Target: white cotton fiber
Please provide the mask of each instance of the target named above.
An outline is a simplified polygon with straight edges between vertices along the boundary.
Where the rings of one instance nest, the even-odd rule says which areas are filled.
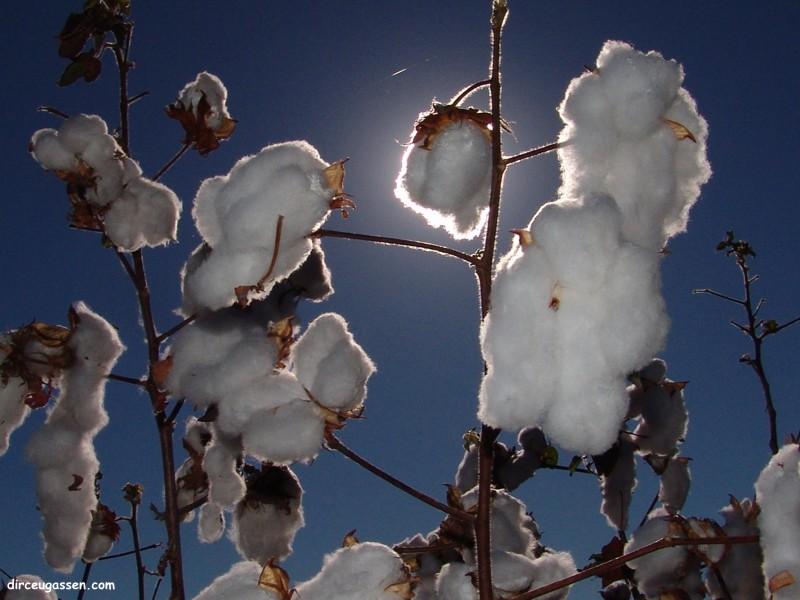
[[[209,106],[209,110],[205,117],[204,125],[210,129],[214,130],[218,129],[225,119],[230,118],[226,105],[227,91],[223,83],[217,76],[204,71],[198,74],[195,80],[184,87],[179,94],[178,101],[184,108],[198,114],[198,102],[204,97]]]
[[[234,515],[233,526],[229,534],[241,556],[264,565],[271,559],[282,560],[292,553],[292,544],[297,530],[304,525],[303,513],[300,507],[300,499],[289,501],[285,507],[273,504],[244,500],[238,505]]]
[[[318,453],[324,432],[324,421],[315,405],[308,400],[296,399],[276,408],[256,413],[245,426],[241,436],[246,453],[262,460],[270,461],[276,464],[290,464],[297,461],[306,462],[312,460]]]
[[[214,503],[226,507],[232,506],[244,497],[246,490],[245,482],[236,470],[237,462],[241,450],[237,451],[229,444],[221,440],[219,435],[215,435],[214,440],[206,451],[203,460],[203,466],[208,478],[209,500]]]
[[[201,542],[206,543],[213,543],[219,540],[222,536],[225,529],[225,520],[224,513],[220,505],[209,501],[201,507],[198,522],[198,537]]]
[[[481,387],[480,419],[490,425],[511,430],[540,425],[554,442],[574,452],[600,454],[613,444],[628,408],[626,374],[645,364],[663,344],[668,322],[660,292],[659,255],[621,239],[620,216],[613,199],[603,196],[578,200],[563,200],[543,206],[529,225],[533,242],[527,246],[517,243],[499,265],[492,297],[492,307],[482,329],[482,348],[489,369]]]
[[[565,144],[559,151],[563,179],[561,196],[605,193],[615,197],[623,216],[623,231],[626,238],[645,247],[660,249],[668,238],[685,230],[689,210],[698,197],[700,186],[709,179],[711,171],[705,156],[706,149],[707,123],[697,112],[693,99],[681,86],[684,72],[678,63],[666,60],[656,52],[644,54],[621,42],[608,41],[603,47],[597,60],[597,69],[572,80],[559,110],[565,126],[558,140]],[[678,138],[665,120],[670,120],[686,127],[696,141]]]
[[[478,595],[477,590],[473,584],[471,574],[475,568],[464,563],[459,563],[453,562],[443,566],[437,578],[436,589],[438,596],[438,600],[478,600]]]
[[[684,457],[673,457],[668,462],[666,468],[661,475],[659,494],[659,499],[670,512],[679,512],[683,507],[689,492],[691,481],[691,476],[689,466],[689,459]]]
[[[393,585],[408,581],[409,577],[402,560],[391,548],[378,543],[367,542],[340,549],[325,557],[322,570],[312,579],[297,586],[297,595],[304,600],[399,600],[399,595],[386,589]]]
[[[769,585],[772,579],[785,571],[793,578],[794,583],[776,590],[771,597],[775,600],[794,599],[800,598],[800,515],[800,444],[790,443],[782,447],[778,453],[774,455],[760,474],[755,484],[756,497],[761,509],[758,519],[758,524],[761,534],[760,542],[764,557],[763,568],[765,584]]]
[[[404,153],[401,170],[396,182],[395,194],[406,206],[423,215],[431,226],[445,228],[449,234],[458,239],[470,239],[476,237],[484,227],[489,203],[491,176],[491,146],[488,130],[467,118],[456,119],[442,128],[427,148],[424,143],[410,144]]]
[[[18,377],[10,377],[4,386],[0,381],[0,458],[5,454],[9,446],[10,435],[24,422],[30,412],[30,408],[25,403],[25,397],[29,391],[23,380]]]
[[[537,543],[531,527],[532,518],[527,512],[526,506],[518,499],[504,491],[499,490],[493,495],[491,517],[492,522],[491,533],[491,545],[493,550],[513,552],[519,554],[528,554]],[[477,505],[478,499],[478,490],[475,488],[462,496],[462,500],[465,510]]]
[[[717,566],[727,589],[733,600],[763,600],[765,586],[761,567],[762,563],[761,545],[757,544],[733,544],[728,547],[724,556]],[[720,510],[725,520],[723,528],[727,536],[745,536],[758,535],[757,517],[758,510],[750,499],[746,498],[739,502],[732,498],[732,503]],[[711,598],[725,598],[721,584],[712,570],[706,570],[706,584]]]
[[[688,412],[686,408],[682,386],[675,386],[669,379],[657,385],[647,385],[641,395],[641,420],[634,432],[633,438],[642,451],[663,455],[670,455],[685,437],[688,423]]]
[[[197,595],[193,600],[284,600],[272,591],[261,587],[257,584],[263,567],[257,563],[245,561],[233,564],[228,572],[218,577]]]
[[[127,184],[122,194],[111,206],[104,219],[106,233],[111,241],[119,248],[126,251],[134,251],[144,246],[153,247],[164,245],[176,239],[178,221],[181,209],[181,204],[174,192],[162,184],[140,177]]]
[[[637,482],[636,478],[635,445],[625,440],[620,440],[614,465],[609,473],[600,477],[600,483],[602,499],[600,511],[606,518],[610,526],[618,530],[625,531],[628,525],[629,511],[633,491]]]
[[[194,271],[185,273],[184,289],[199,307],[215,310],[232,304],[235,300],[234,287],[255,285],[265,276],[273,259],[275,263],[269,278],[262,284],[266,293],[275,282],[284,278],[297,268],[311,251],[312,243],[307,236],[324,221],[330,209],[330,202],[338,191],[331,188],[323,171],[329,165],[321,160],[316,150],[306,142],[288,142],[267,147],[257,154],[240,160],[226,176],[204,181],[196,195],[193,213],[197,227],[212,252]],[[276,255],[276,229],[279,216],[283,217],[279,247]]]
[[[341,316],[333,313],[326,313],[315,319],[293,349],[294,371],[298,378],[317,401],[329,408],[341,410],[351,410],[362,404],[366,394],[366,382],[375,370],[374,365],[362,348],[356,343],[347,328],[347,324]]]
[[[99,468],[92,441],[98,430],[106,424],[108,418],[103,405],[106,377],[124,349],[114,328],[82,303],[77,303],[73,308],[76,325],[68,343],[75,357],[72,365],[64,371],[59,399],[49,414],[43,427],[32,436],[27,451],[28,457],[37,469],[37,494],[39,507],[43,520],[43,536],[45,544],[45,560],[56,570],[70,572],[85,546],[96,502],[94,491],[94,478]]]
[[[58,600],[56,592],[52,590],[46,591],[46,582],[38,576],[34,575],[23,574],[14,577],[14,590],[8,587],[12,582],[8,582],[3,588],[0,588],[0,596],[5,600]],[[36,586],[36,589],[24,589],[23,586]]]

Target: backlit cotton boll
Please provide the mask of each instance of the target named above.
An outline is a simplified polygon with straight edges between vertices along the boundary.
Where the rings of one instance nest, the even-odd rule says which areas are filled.
[[[299,267],[312,250],[313,245],[308,235],[323,223],[337,198],[343,203],[342,181],[343,171],[340,163],[329,165],[321,160],[317,151],[306,142],[298,141],[272,145],[253,156],[239,160],[228,175],[209,179],[202,183],[195,198],[193,213],[196,225],[210,250],[204,261],[195,261],[196,269],[185,271],[184,292],[191,297],[195,306],[200,309],[216,310],[230,305],[237,300],[236,288],[245,288],[258,294],[267,294],[276,281],[283,279]]]
[[[445,228],[449,234],[458,239],[475,238],[483,229],[488,209],[491,179],[491,153],[490,134],[486,124],[486,114],[451,106],[434,105],[433,112],[422,116],[416,127],[416,136],[404,153],[401,170],[396,182],[395,194],[406,206],[423,215],[431,226]]]
[[[400,556],[387,546],[370,542],[366,542],[340,549],[325,557],[322,570],[312,579],[297,586],[297,596],[305,600],[399,600],[405,596],[401,595],[402,586],[409,583],[409,575]],[[391,591],[398,588],[398,592]]]
[[[181,209],[181,204],[174,192],[166,186],[142,177],[133,180],[126,185],[120,197],[114,201],[104,217],[105,232],[113,244],[123,250],[130,252],[137,250],[144,246],[153,247],[164,245],[176,239],[178,221]]]
[[[262,566],[255,562],[246,561],[233,564],[228,572],[218,577],[197,595],[193,600],[283,600],[274,592],[259,586],[259,580],[262,570]]]
[[[512,431],[539,426],[554,443],[577,453],[601,454],[613,444],[628,409],[626,375],[645,364],[662,347],[669,324],[660,290],[659,254],[626,241],[621,236],[621,217],[613,199],[604,195],[578,200],[561,200],[543,205],[529,226],[530,243],[516,242],[499,264],[492,293],[491,309],[481,331],[482,350],[488,369],[481,386],[479,419],[490,425]]]
[[[18,377],[12,377],[4,384],[0,381],[0,457],[4,455],[8,449],[10,436],[24,421],[30,412],[30,408],[24,402],[28,390],[23,380]]]
[[[597,69],[572,80],[558,110],[565,125],[558,140],[563,144],[558,151],[562,169],[561,197],[606,193],[615,198],[623,217],[622,230],[625,238],[640,245],[659,250],[670,237],[685,230],[690,208],[698,198],[701,186],[710,178],[711,171],[706,158],[707,123],[697,112],[694,100],[681,86],[684,72],[678,63],[666,60],[656,52],[644,54],[621,42],[605,42],[597,61]]]
[[[800,512],[800,444],[790,443],[784,446],[771,459],[759,476],[755,484],[756,497],[761,509],[757,522],[761,533],[760,542],[764,557],[763,568],[765,584],[773,588],[773,596],[767,595],[775,600],[796,600],[800,595]],[[778,587],[780,581],[783,585]]]

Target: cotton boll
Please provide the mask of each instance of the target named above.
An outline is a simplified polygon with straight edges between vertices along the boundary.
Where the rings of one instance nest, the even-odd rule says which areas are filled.
[[[234,564],[228,572],[218,577],[197,595],[193,600],[281,600],[275,593],[258,585],[259,578],[263,567],[257,563],[248,561]]]
[[[294,372],[315,399],[328,408],[342,410],[353,409],[362,404],[366,395],[366,381],[375,370],[374,365],[362,348],[356,343],[347,328],[347,324],[341,316],[333,313],[326,313],[315,319],[295,346],[293,354],[294,364]]]
[[[532,561],[532,566],[533,570],[532,575],[533,582],[532,587],[541,587],[575,574],[577,570],[575,563],[571,555],[567,552],[556,552],[548,551]],[[543,600],[564,600],[568,597],[570,588],[568,587],[543,596]]]
[[[500,466],[498,477],[503,486],[507,491],[511,492],[528,479],[533,476],[536,470],[541,467],[542,463],[541,455],[548,445],[543,432],[540,428],[527,428],[520,431],[517,441],[521,450],[509,461]]]
[[[771,459],[760,474],[755,484],[755,491],[761,511],[758,517],[758,525],[761,534],[760,543],[764,555],[763,570],[765,583],[769,585],[772,578],[786,570],[794,579],[794,584],[776,590],[771,597],[775,600],[796,599],[800,590],[800,546],[797,541],[800,537],[800,444],[790,443],[784,446]]]
[[[620,531],[625,531],[628,525],[629,509],[633,491],[637,483],[636,478],[635,445],[630,442],[622,440],[608,452],[616,454],[613,466],[609,473],[601,475],[600,482],[602,501],[600,511],[606,518],[610,526]]]
[[[144,246],[153,247],[164,245],[176,239],[178,218],[180,214],[181,204],[174,192],[162,184],[140,177],[128,184],[119,199],[114,202],[104,218],[105,230],[110,240],[121,249],[129,252],[137,250]]]
[[[92,441],[95,434],[108,420],[103,406],[104,392],[107,375],[124,349],[115,330],[103,319],[82,303],[76,303],[71,312],[74,327],[68,343],[74,355],[73,363],[64,373],[61,385],[61,394],[41,430],[34,435],[28,449],[28,457],[37,469],[37,498],[43,520],[44,554],[49,565],[58,570],[69,573],[84,549],[92,520],[92,511],[96,505],[93,482],[99,467]]]
[[[270,280],[262,285],[267,293],[274,282],[284,278],[297,268],[311,251],[312,243],[307,236],[324,221],[330,209],[330,201],[340,191],[330,187],[325,169],[329,166],[321,160],[316,150],[305,142],[289,142],[266,147],[258,154],[240,160],[226,177],[214,179],[200,187],[193,212],[198,229],[213,250],[205,261],[192,272],[185,271],[184,287],[200,306],[214,310],[230,305],[235,300],[234,287],[258,284],[275,258]],[[279,217],[282,217],[280,244],[276,254],[276,233]]]
[[[194,81],[186,85],[180,93],[178,100],[185,108],[191,110],[197,115],[199,101],[204,97],[209,106],[209,111],[205,118],[205,125],[212,130],[219,128],[225,118],[230,118],[226,107],[227,91],[221,80],[216,76],[205,71],[198,74]]]
[[[472,574],[474,567],[461,563],[448,563],[442,567],[436,582],[436,589],[438,596],[438,600],[478,600],[478,595],[477,590],[472,582]]]
[[[760,544],[735,544],[730,546],[717,566],[728,591],[733,599],[764,600],[764,581],[761,566],[763,558]],[[758,511],[752,501],[746,498],[739,502],[733,497],[731,503],[720,511],[725,520],[724,531],[727,536],[741,536],[758,535],[757,519]],[[721,598],[725,595],[718,578],[712,570],[706,572],[706,585],[711,598]]]
[[[56,130],[47,128],[36,131],[33,135],[30,144],[30,150],[36,160],[47,170],[64,171],[73,171],[78,168],[78,164],[75,154],[65,147],[59,138]]]
[[[264,565],[272,558],[282,560],[292,553],[292,545],[296,532],[304,523],[302,509],[299,508],[299,499],[296,506],[290,506],[284,509],[278,506],[256,502],[249,502],[245,499],[237,507],[230,535],[242,557]]]
[[[298,461],[310,461],[317,455],[324,433],[324,421],[316,407],[310,401],[297,399],[276,408],[256,413],[246,425],[242,433],[242,440],[246,453],[264,461],[268,461],[278,464],[288,464]]]
[[[666,380],[663,384],[646,387],[642,399],[642,420],[634,432],[634,437],[639,447],[642,451],[663,455],[669,455],[686,435],[688,419],[688,413],[685,404],[682,386],[673,382]]]
[[[403,157],[402,167],[396,183],[395,194],[405,205],[424,216],[430,225],[445,228],[455,239],[470,239],[476,237],[483,228],[488,210],[491,179],[491,146],[487,129],[468,118],[456,118],[437,133],[429,146],[412,144],[407,149]],[[449,108],[457,113],[459,109]]]
[[[96,509],[92,511],[92,518],[90,530],[82,556],[82,560],[88,563],[93,562],[105,555],[110,551],[114,543],[118,540],[120,532],[120,528],[117,522],[117,517],[115,513],[103,504],[98,502]]]
[[[685,229],[689,210],[698,197],[700,186],[710,178],[710,170],[706,157],[707,124],[698,114],[693,100],[681,86],[684,76],[679,64],[664,59],[657,53],[642,54],[622,42],[606,42],[598,58],[597,70],[572,80],[559,111],[566,125],[559,139],[565,143],[559,151],[563,181],[560,196],[604,193],[613,196],[623,215],[622,231],[626,239],[653,250],[659,250],[668,238]],[[685,126],[693,135],[695,141],[679,139],[666,120]]]
[[[100,117],[96,115],[91,115],[79,114],[62,122],[59,128],[59,137],[62,144],[70,151],[76,154],[83,153],[92,141],[98,138],[108,134],[108,129],[104,120]]]
[[[660,594],[675,589],[683,589],[691,594],[702,585],[699,574],[700,565],[699,560],[692,556],[686,546],[677,546],[659,550],[628,562],[628,566],[636,571],[635,578],[639,590],[649,598],[658,598]],[[625,546],[625,553],[631,552],[667,536],[676,537],[686,537],[681,528],[670,527],[670,517],[663,508],[651,512],[647,521],[637,529],[630,541]],[[702,598],[702,595],[692,595],[691,598]]]
[[[304,600],[398,600],[398,595],[390,591],[385,591],[392,585],[409,581],[408,576],[401,558],[390,548],[381,544],[368,542],[341,549],[325,557],[322,570],[312,579],[297,586],[297,595]]]
[[[527,554],[537,543],[531,527],[532,518],[527,513],[525,504],[505,491],[498,490],[493,496],[491,516],[492,520],[491,537],[492,550],[513,552],[519,554]],[[478,504],[478,490],[475,488],[462,496],[462,502],[466,510]]]
[[[308,401],[308,395],[292,373],[282,371],[255,379],[248,383],[245,387],[237,388],[217,406],[219,411],[216,423],[219,430],[228,435],[238,435],[245,429],[250,421],[257,413],[275,409],[293,400]]]
[[[246,492],[245,482],[237,471],[237,461],[241,453],[241,449],[237,449],[224,441],[218,433],[204,455],[203,466],[208,478],[208,484],[209,488],[208,495],[210,501],[224,507],[232,506],[241,500]]]
[[[670,512],[678,512],[682,509],[688,495],[691,481],[691,477],[689,467],[689,459],[684,457],[675,457],[670,459],[665,470],[661,475],[661,479],[659,493],[659,499]]]
[[[23,380],[17,377],[10,377],[4,386],[0,381],[0,458],[5,454],[9,446],[10,436],[25,420],[30,412],[30,408],[24,402],[28,390]]]
[[[24,574],[13,577],[14,585],[14,589],[9,588],[10,582],[0,589],[0,596],[5,600],[58,600],[56,592],[52,590],[48,591],[45,589],[46,583],[39,576]],[[33,589],[25,589],[26,585]]]
[[[209,501],[201,507],[198,522],[198,537],[201,542],[206,543],[213,543],[219,540],[223,535],[225,528],[225,520],[224,513],[221,506],[215,503]]]

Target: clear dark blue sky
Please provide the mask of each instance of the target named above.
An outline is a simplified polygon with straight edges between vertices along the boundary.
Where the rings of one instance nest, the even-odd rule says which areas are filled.
[[[759,253],[753,267],[763,276],[756,289],[769,299],[763,316],[784,320],[800,314],[798,276],[800,159],[800,47],[796,41],[800,4],[793,1],[722,3],[567,2],[512,0],[504,53],[504,115],[515,131],[505,141],[508,154],[553,141],[561,127],[555,110],[570,79],[595,59],[604,39],[622,39],[645,51],[654,48],[684,64],[688,88],[710,125],[709,152],[714,175],[693,211],[688,233],[674,239],[664,266],[664,290],[673,324],[665,357],[671,378],[691,381],[686,393],[691,419],[684,454],[693,458],[694,483],[686,513],[711,517],[733,495],[752,495],[752,482],[768,458],[766,419],[755,378],[736,361],[748,342],[726,322],[739,316],[734,307],[689,291],[708,286],[739,295],[738,271],[713,249],[728,228],[749,239]],[[179,304],[177,271],[200,239],[188,217],[195,190],[203,178],[227,172],[239,157],[281,140],[306,139],[329,161],[350,156],[346,187],[359,206],[348,222],[333,214],[327,227],[452,243],[392,198],[402,150],[415,118],[434,98],[447,99],[463,86],[487,76],[489,0],[273,2],[179,1],[135,1],[132,93],[151,92],[132,109],[132,152],[150,175],[178,149],[183,134],[162,110],[201,69],[220,75],[230,92],[229,109],[240,124],[232,139],[206,159],[191,153],[163,179],[185,203],[179,245],[146,253],[159,326],[164,330],[178,319],[170,312]],[[327,303],[302,308],[304,320],[322,311],[339,311],[380,370],[370,383],[366,420],[349,424],[341,436],[351,446],[406,480],[439,495],[461,456],[461,434],[473,425],[481,363],[477,338],[479,313],[474,279],[467,266],[440,256],[340,240],[324,241],[336,293]],[[61,184],[31,159],[25,147],[35,129],[58,125],[57,118],[34,111],[45,103],[69,113],[96,113],[115,124],[116,80],[110,59],[99,82],[60,89],[54,85],[65,64],[57,55],[55,37],[74,1],[5,4],[0,42],[3,65],[2,111],[4,200],[0,205],[1,328],[8,329],[33,319],[64,323],[69,302],[82,299],[116,325],[129,349],[115,370],[135,377],[144,371],[144,351],[132,290],[115,257],[92,235],[66,229],[67,200]],[[435,528],[439,515],[362,472],[339,456],[323,453],[313,465],[297,469],[306,491],[306,519],[286,568],[299,581],[318,571],[323,553],[337,548],[344,533],[356,527],[360,538],[388,543]],[[123,384],[111,384],[105,401],[113,422],[97,437],[105,502],[124,512],[119,490],[126,481],[144,482],[148,502],[162,503],[156,436],[147,400]],[[613,535],[600,515],[598,486],[592,478],[540,472],[519,491],[542,527],[546,545],[572,552],[580,566]],[[53,578],[41,560],[32,470],[24,459],[24,444],[45,416],[40,410],[12,438],[11,450],[0,461],[0,567],[12,573],[30,572]],[[507,176],[501,232],[526,224],[538,206],[554,197],[559,170],[554,155],[516,165]],[[798,330],[789,330],[768,343],[766,354],[783,435],[800,430]],[[187,542],[187,589],[193,594],[238,559],[224,539],[210,548]],[[124,560],[99,565],[94,577],[118,581],[120,599],[134,594],[133,562]],[[641,481],[631,520],[636,523],[657,489],[648,476]],[[143,542],[156,542],[163,534],[144,511]],[[595,598],[596,581],[575,590],[573,598]],[[499,252],[507,250],[511,235],[500,233]],[[194,525],[187,525],[183,538],[194,540]],[[126,535],[117,549],[131,547]]]

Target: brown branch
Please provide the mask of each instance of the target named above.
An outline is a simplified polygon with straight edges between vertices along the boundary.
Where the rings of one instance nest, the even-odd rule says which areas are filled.
[[[457,93],[447,104],[451,106],[457,106],[474,92],[491,84],[491,79],[485,79],[469,85]]]
[[[384,245],[389,245],[406,247],[435,252],[444,255],[454,257],[473,265],[477,265],[478,259],[474,256],[445,246],[424,242],[391,237],[372,235],[330,230],[326,229],[318,229],[310,234],[309,237],[314,238],[319,238],[326,237],[366,241]]]
[[[191,146],[191,142],[185,142],[177,152],[151,177],[151,181],[157,181],[177,163],[189,149]]]
[[[120,251],[116,249],[116,255],[120,261],[124,269],[131,280],[135,287],[136,283],[136,274],[133,269],[126,255]]]
[[[506,166],[556,150],[564,146],[565,144],[556,142],[550,144],[529,150],[509,157],[505,157],[503,161]]]
[[[198,314],[193,314],[171,328],[157,336],[157,340],[159,344],[175,334],[182,329],[196,320]]]
[[[114,554],[107,555],[99,558],[98,561],[110,560],[125,557],[136,554],[138,550],[138,552],[142,552],[161,547],[163,545],[160,543],[152,543],[154,544],[147,545],[137,549],[135,548],[131,550],[118,553]]]
[[[343,444],[333,433],[327,432],[325,436],[326,443],[329,448],[338,452],[385,481],[404,492],[425,503],[464,522],[470,523],[474,521],[474,516],[462,510],[448,506],[421,492],[379,468]]]
[[[270,263],[265,273],[255,286],[258,288],[262,288],[264,283],[268,280],[274,270],[280,251],[280,246],[282,235],[284,216],[282,215],[278,215],[276,225],[274,247]]]
[[[69,119],[70,115],[54,107],[50,106],[43,105],[36,108],[38,112],[43,112],[55,115],[64,119]]]
[[[580,581],[607,573],[616,569],[635,559],[659,550],[676,546],[747,544],[758,543],[759,538],[756,534],[751,536],[726,536],[694,539],[665,537],[631,552],[588,568],[576,574],[524,593],[513,596],[508,600],[531,600],[572,585]]]
[[[130,517],[126,519],[130,527],[134,548],[133,552],[136,560],[138,595],[139,600],[144,600],[144,581],[145,567],[144,567],[138,529],[138,507],[141,500],[141,487],[129,489],[136,491],[138,488],[138,493],[128,493],[129,486],[125,486],[126,494],[126,498],[129,502],[131,507]]]
[[[769,332],[769,335],[774,335],[774,334],[799,322],[800,322],[800,316],[799,316],[777,327],[773,330]]]
[[[93,562],[85,562],[84,565],[84,569],[83,574],[81,580],[82,585],[78,594],[77,600],[83,600],[86,591],[89,585],[87,585],[92,568]]]
[[[148,91],[143,91],[127,99],[128,106],[130,106],[137,102],[146,96],[150,94],[150,92]]]
[[[125,376],[120,375],[112,373],[106,375],[106,379],[122,382],[144,387],[147,385],[147,381],[136,378]]]
[[[202,496],[191,503],[180,508],[179,513],[180,517],[183,518],[194,510],[204,505],[208,500],[208,496]]]
[[[166,422],[173,425],[180,411],[183,407],[186,400],[182,398],[176,402],[172,410],[169,415],[166,419]]]
[[[727,295],[708,288],[703,288],[701,289],[696,289],[692,290],[692,294],[706,294],[714,296],[739,305],[745,305],[744,301]]]

